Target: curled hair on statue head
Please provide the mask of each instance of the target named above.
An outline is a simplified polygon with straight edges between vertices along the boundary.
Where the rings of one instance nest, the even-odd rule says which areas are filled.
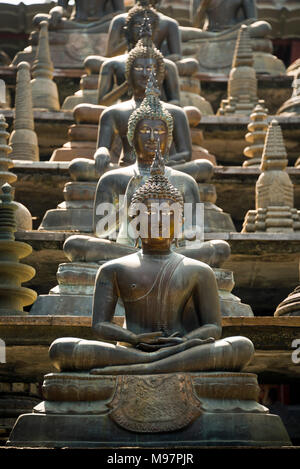
[[[129,89],[132,93],[131,78],[132,69],[136,59],[140,58],[153,59],[156,61],[156,76],[159,88],[162,84],[165,76],[165,67],[164,58],[160,51],[155,47],[152,41],[149,37],[144,37],[139,40],[135,47],[129,52],[126,62],[125,71],[125,77],[129,86]]]
[[[132,29],[137,19],[147,17],[148,21],[151,26],[152,38],[155,33],[158,27],[159,17],[155,9],[149,6],[143,6],[138,3],[128,11],[128,12],[123,29],[124,34],[126,39],[129,52],[136,44],[135,39],[133,36]]]
[[[141,104],[131,115],[128,122],[128,127],[127,136],[129,144],[133,147],[135,134],[137,125],[141,120],[145,119],[160,120],[164,122],[166,126],[168,134],[168,152],[171,146],[173,138],[173,117],[164,106],[163,102],[159,98],[160,91],[158,85],[155,74],[152,72],[150,75],[145,93],[145,97]],[[167,155],[163,155],[166,159]]]

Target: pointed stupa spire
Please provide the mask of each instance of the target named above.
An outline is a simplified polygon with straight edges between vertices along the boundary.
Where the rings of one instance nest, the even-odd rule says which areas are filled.
[[[148,38],[152,40],[152,36],[153,32],[152,31],[152,27],[150,19],[147,13],[147,10],[145,10],[144,15],[143,21],[140,28],[139,33],[139,39],[146,38]]]
[[[233,68],[240,66],[253,66],[254,62],[250,36],[248,27],[245,24],[240,27],[236,44],[233,58],[232,67]]]
[[[1,114],[0,117],[0,187],[5,183],[9,183],[9,184],[13,183],[17,180],[17,176],[9,171],[8,170],[14,166],[13,162],[9,155],[12,151],[12,147],[7,144],[9,136],[9,134],[6,130],[9,125],[6,123],[4,115]]]
[[[36,57],[32,67],[34,79],[31,82],[33,106],[35,108],[42,108],[50,110],[57,111],[60,109],[57,86],[53,81],[53,64],[51,59],[48,35],[48,25],[47,21],[42,21],[40,24],[39,40]]]
[[[47,21],[42,21],[40,24],[39,40],[37,50],[36,57],[33,63],[32,70],[32,74],[34,78],[41,77],[52,79],[53,77],[53,73],[54,67],[51,59],[49,43],[48,34],[48,25]]]
[[[30,65],[26,62],[21,62],[17,68],[16,94],[15,101],[15,106],[14,129],[10,137],[9,144],[12,148],[12,159],[38,161],[39,159],[39,153],[37,136],[34,130],[34,121],[32,105],[32,98],[30,82]]]
[[[246,25],[242,25],[239,30],[231,69],[228,82],[227,91],[227,99],[222,100],[217,115],[231,115],[235,114],[250,115],[255,107],[258,103],[257,90],[257,81],[256,72],[254,66],[253,52],[252,50],[248,28]]]
[[[285,169],[288,164],[287,154],[283,139],[281,127],[276,119],[273,119],[268,128],[263,152],[262,156],[262,160],[260,168],[262,171],[271,170],[281,170]]]

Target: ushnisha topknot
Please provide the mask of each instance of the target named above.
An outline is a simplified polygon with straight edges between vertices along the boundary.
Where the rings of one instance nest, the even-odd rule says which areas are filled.
[[[147,16],[148,19],[151,25],[151,30],[152,34],[154,34],[158,26],[159,21],[159,17],[156,10],[150,6],[145,6],[138,3],[131,8],[128,12],[123,30],[128,44],[128,49],[130,50],[136,45],[133,41],[132,28],[137,18]]]
[[[166,123],[168,134],[168,149],[171,146],[173,137],[172,135],[173,131],[173,118],[167,110],[162,103],[159,98],[160,92],[156,78],[154,72],[151,72],[147,85],[145,93],[145,97],[141,104],[131,115],[128,122],[128,129],[127,136],[129,144],[133,147],[133,143],[136,127],[139,121],[143,119],[161,120]]]
[[[165,175],[165,166],[163,157],[160,150],[160,143],[158,138],[157,143],[157,147],[153,161],[150,170],[150,177],[145,184],[138,188],[132,198],[129,210],[129,213],[133,214],[138,209],[138,205],[144,203],[148,199],[168,199],[174,201],[174,203],[178,203],[183,212],[184,204],[182,195],[178,189],[173,186]]]
[[[131,78],[131,71],[134,63],[136,59],[141,58],[150,58],[156,60],[156,67],[157,79],[160,86],[164,80],[165,74],[165,69],[164,58],[162,54],[155,46],[151,38],[148,33],[139,40],[133,49],[131,49],[129,53],[126,61],[125,72],[125,76],[128,83],[130,86]]]

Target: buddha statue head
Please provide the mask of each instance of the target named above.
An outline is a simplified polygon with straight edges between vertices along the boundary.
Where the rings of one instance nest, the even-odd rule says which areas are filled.
[[[152,38],[155,33],[158,27],[159,18],[157,12],[150,6],[143,6],[138,2],[134,7],[129,10],[126,19],[124,27],[124,34],[126,38],[129,52],[136,45],[141,36],[141,28],[143,25],[146,16],[151,26]]]
[[[181,230],[183,221],[184,202],[181,192],[171,184],[169,180],[165,175],[165,170],[164,159],[161,154],[159,141],[157,138],[155,154],[150,170],[150,177],[145,184],[139,187],[132,197],[129,209],[129,215],[133,220],[138,213],[139,215],[139,233],[136,237],[140,236],[144,247],[146,245],[156,246],[158,250],[164,248],[165,244],[168,248],[173,240],[182,236]]]
[[[143,96],[147,85],[150,73],[154,71],[156,75],[159,87],[161,87],[165,74],[165,67],[163,55],[161,53],[154,45],[150,37],[145,36],[139,40],[135,47],[130,51],[126,62],[125,75],[130,91],[137,95]]]
[[[144,99],[139,107],[132,113],[128,122],[128,129],[127,136],[129,144],[133,147],[133,150],[138,161],[142,161],[146,164],[151,164],[157,150],[157,142],[159,142],[160,151],[166,161],[172,143],[173,123],[173,119],[171,115],[164,106],[159,97],[160,92],[156,78],[155,73],[151,71],[146,90]]]

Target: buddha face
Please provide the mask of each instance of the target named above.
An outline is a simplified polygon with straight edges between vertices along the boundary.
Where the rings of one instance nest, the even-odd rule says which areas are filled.
[[[144,220],[148,227],[148,238],[142,238],[143,243],[159,246],[167,241],[171,243],[174,238],[175,228],[175,217],[178,216],[178,208],[176,202],[167,198],[149,198],[144,201],[145,211],[143,214]]]
[[[140,120],[137,125],[135,130],[134,139],[134,147],[139,160],[147,163],[151,164],[155,155],[158,139],[160,143],[160,150],[162,155],[165,155],[167,151],[168,139],[168,131],[165,122],[159,119],[145,119]]]
[[[157,75],[157,61],[153,58],[141,57],[137,57],[134,61],[131,68],[130,75],[130,79],[133,90],[137,93],[144,93],[146,89],[149,77],[152,71]]]

